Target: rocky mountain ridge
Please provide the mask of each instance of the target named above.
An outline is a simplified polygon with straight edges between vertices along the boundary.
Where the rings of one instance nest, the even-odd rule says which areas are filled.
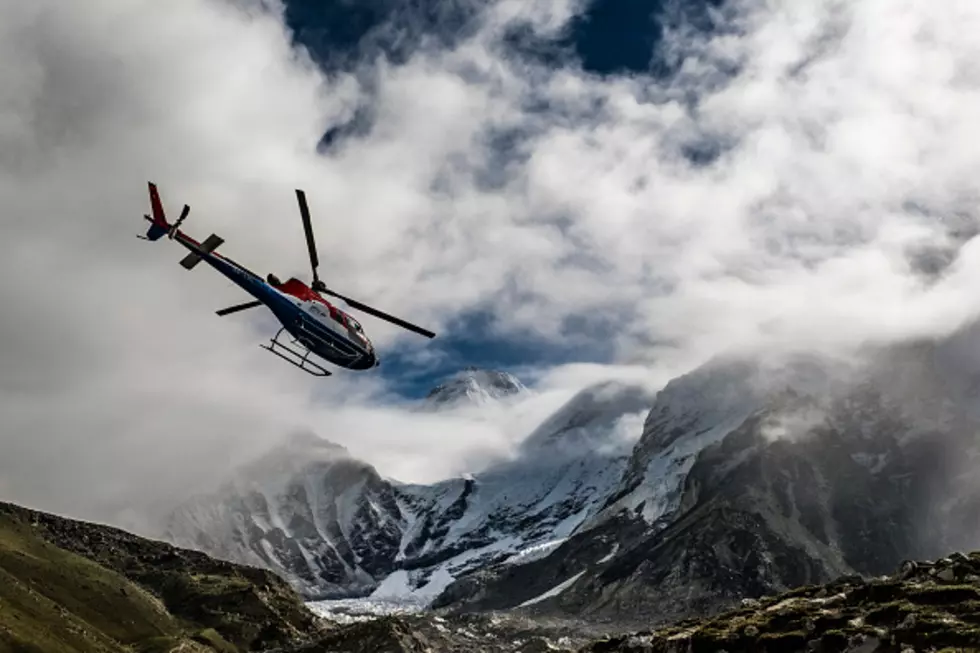
[[[513,564],[545,554],[600,508],[602,499],[615,488],[627,460],[631,443],[628,433],[638,427],[650,396],[642,389],[618,384],[604,384],[580,393],[525,440],[513,459],[503,461],[477,474],[428,485],[412,485],[381,478],[371,466],[352,458],[345,450],[308,435],[294,437],[285,447],[270,454],[215,496],[201,497],[178,508],[162,535],[170,541],[215,555],[273,569],[311,600],[372,594],[376,598],[400,598],[425,604],[457,577],[490,563]]]
[[[828,369],[819,394],[805,394],[765,374],[765,383],[751,384],[763,401],[736,427],[701,450],[682,479],[674,502],[652,522],[645,520],[645,507],[604,513],[544,559],[529,564],[519,575],[488,569],[451,587],[434,605],[458,611],[518,607],[541,588],[528,587],[527,578],[547,578],[561,588],[524,607],[533,614],[581,616],[595,622],[659,623],[694,615],[713,614],[739,600],[810,583],[824,583],[840,575],[878,575],[909,557],[932,557],[942,550],[974,547],[978,541],[978,491],[972,463],[978,451],[978,428],[967,384],[955,382],[955,372],[942,364],[947,349],[927,343],[891,350],[858,371],[848,368],[846,382]],[[679,437],[656,406],[634,451],[634,459],[658,448],[650,441],[671,442],[660,454],[691,438],[706,437],[731,414],[726,409]],[[652,489],[658,486],[645,482],[635,487]]]

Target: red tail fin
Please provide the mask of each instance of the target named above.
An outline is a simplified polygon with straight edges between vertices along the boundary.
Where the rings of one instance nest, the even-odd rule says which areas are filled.
[[[152,224],[148,230],[146,236],[147,240],[157,240],[168,233],[170,226],[166,219],[165,213],[159,195],[156,185],[152,182],[148,182],[149,193],[152,212],[152,218],[149,216],[145,216]]]
[[[169,226],[167,222],[164,210],[158,192],[157,187],[154,183],[150,182],[148,183],[153,220],[154,224],[161,226]]]

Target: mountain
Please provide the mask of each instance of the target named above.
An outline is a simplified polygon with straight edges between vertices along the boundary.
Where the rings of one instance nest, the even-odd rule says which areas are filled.
[[[962,341],[895,346],[846,363],[803,359],[774,368],[740,361],[716,363],[672,382],[659,393],[618,488],[597,516],[549,555],[518,570],[486,570],[449,587],[434,605],[458,610],[520,608],[533,614],[579,616],[595,621],[653,625],[692,615],[713,614],[743,598],[829,581],[841,575],[879,576],[908,558],[933,557],[953,548],[974,548],[980,541],[980,494],[974,471],[980,444],[980,424],[976,416],[976,379],[963,363]]]
[[[414,517],[405,532],[403,554],[396,569],[372,596],[389,598],[413,596],[428,602],[458,577],[490,565],[517,566],[544,556],[560,544],[600,508],[604,499],[614,490],[628,459],[634,433],[652,397],[644,388],[611,382],[599,384],[581,391],[524,439],[515,457],[464,479],[454,479],[429,486],[397,485]]]
[[[529,435],[513,458],[471,476],[419,487],[382,479],[366,465],[357,463],[374,481],[359,483],[355,500],[366,518],[356,522],[359,558],[373,563],[365,576],[338,577],[332,588],[348,595],[416,602],[453,613],[494,610],[612,624],[647,624],[720,611],[738,600],[849,575],[876,576],[909,558],[934,557],[947,550],[976,548],[980,541],[980,483],[973,472],[980,449],[979,373],[975,331],[944,339],[866,350],[842,359],[800,355],[749,359],[718,359],[672,381],[653,396],[641,388],[612,382],[585,389]],[[295,584],[326,537],[298,537],[282,527],[255,527],[274,518],[256,507],[285,504],[280,494],[244,502],[241,497],[206,499],[210,515],[239,505],[238,523],[252,524],[245,548],[260,552],[276,541],[282,550],[303,544],[292,564],[269,564]],[[218,556],[229,536],[208,517],[192,523],[178,517],[187,536]],[[332,485],[321,468],[291,480],[294,485]],[[327,497],[302,508],[310,516],[337,499]],[[287,524],[289,515],[278,515],[275,524]]]
[[[170,515],[160,536],[176,544],[201,550],[218,557],[266,567],[279,573],[309,600],[368,595],[427,603],[459,576],[490,564],[512,564],[534,559],[555,548],[584,521],[593,516],[618,483],[651,397],[645,389],[609,382],[582,391],[529,435],[512,458],[473,475],[428,485],[405,484],[381,478],[373,467],[350,457],[344,449],[311,435],[298,436],[246,469],[220,491],[183,504]],[[523,386],[502,375],[475,375],[470,370],[442,387],[436,396],[470,397],[458,388],[471,389],[471,380],[492,378],[505,397],[523,391]]]
[[[241,470],[214,495],[197,498],[178,507],[167,520],[161,536],[176,544],[200,550],[220,558],[268,568],[286,577],[297,591],[310,598],[328,598],[362,594],[376,587],[376,579],[389,573],[398,554],[408,517],[403,511],[403,501],[390,482],[381,478],[372,466],[354,458],[344,448],[308,433],[297,433],[281,446]]]
[[[861,371],[848,370],[848,380],[832,382],[832,390],[816,396],[789,389],[769,395],[763,407],[699,455],[684,483],[677,516],[664,529],[654,529],[623,545],[622,554],[600,569],[591,569],[556,602],[561,611],[585,612],[608,618],[628,612],[656,612],[664,618],[711,613],[743,597],[828,581],[842,574],[881,575],[908,558],[934,557],[965,538],[976,542],[980,531],[966,532],[961,528],[968,518],[976,524],[977,492],[961,494],[957,476],[970,472],[963,463],[976,455],[980,430],[968,410],[971,398],[959,395],[956,381],[939,366],[944,352],[929,343],[890,349]],[[650,437],[664,433],[656,428]]]
[[[435,411],[465,405],[481,405],[509,400],[528,393],[528,389],[514,376],[507,372],[468,367],[448,379],[430,391],[423,401],[422,410]]]
[[[263,569],[249,568],[213,559],[198,552],[183,550],[101,525],[76,521],[0,502],[0,651],[59,653],[150,651],[221,651],[225,653],[302,645],[325,634],[317,619],[280,578]]]

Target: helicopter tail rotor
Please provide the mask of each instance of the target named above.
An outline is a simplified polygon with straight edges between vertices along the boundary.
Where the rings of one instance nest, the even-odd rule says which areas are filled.
[[[172,240],[175,236],[180,226],[188,216],[190,209],[189,205],[184,205],[178,218],[172,225],[167,221],[166,214],[159,193],[157,185],[152,182],[147,182],[151,208],[151,214],[144,214],[144,219],[152,224],[144,236],[139,236],[142,240],[155,241],[166,236]]]

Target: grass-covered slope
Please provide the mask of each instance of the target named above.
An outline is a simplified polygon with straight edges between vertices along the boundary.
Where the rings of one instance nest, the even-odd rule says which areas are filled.
[[[266,571],[227,563],[101,525],[78,522],[0,502],[0,653],[14,652],[37,653],[142,651],[248,651],[297,643],[317,635],[317,621],[283,580]]]
[[[774,652],[817,651],[823,653],[857,652],[866,653],[903,653],[907,651],[980,651],[980,552],[968,555],[956,554],[932,563],[906,562],[896,575],[868,581],[855,577],[847,577],[826,585],[802,587],[776,596],[758,600],[744,600],[741,608],[707,619],[690,619],[656,631],[602,640],[585,648],[589,653],[666,652]]]

